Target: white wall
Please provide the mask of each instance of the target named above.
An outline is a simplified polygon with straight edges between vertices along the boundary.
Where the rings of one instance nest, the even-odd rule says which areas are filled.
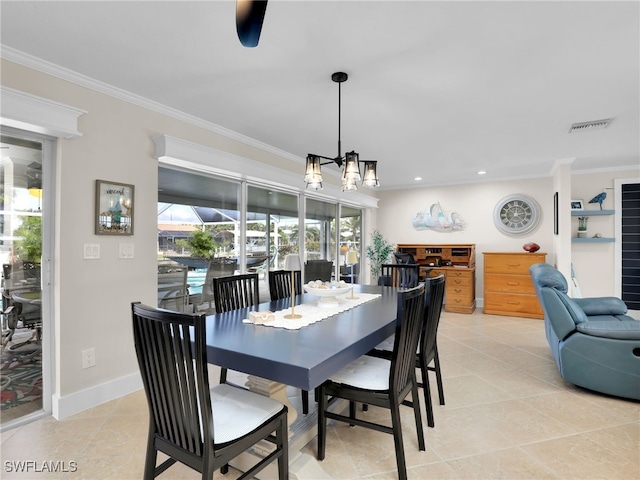
[[[483,305],[483,251],[523,252],[522,246],[529,241],[541,245],[541,252],[547,253],[547,261],[553,265],[556,261],[555,245],[558,241],[553,235],[553,195],[556,188],[562,188],[567,182],[560,183],[551,176],[543,178],[467,185],[419,188],[399,191],[383,191],[380,195],[379,209],[377,213],[377,227],[391,243],[476,243],[476,296],[479,307]],[[614,296],[614,243],[572,243],[570,255],[576,273],[582,296]],[[526,194],[537,200],[543,211],[541,223],[533,232],[521,237],[507,236],[496,229],[493,222],[493,211],[497,202],[504,197],[516,193]],[[605,187],[613,187],[614,179],[638,177],[638,171],[601,171],[571,176],[571,192],[560,192],[560,199],[584,199],[588,209],[600,209],[597,205],[586,203]],[[429,230],[414,230],[412,220],[416,214],[437,201],[445,211],[456,211],[467,224],[466,230],[449,233],[445,233]],[[600,232],[605,236],[614,236],[614,216],[592,217],[589,221],[590,233]],[[575,236],[577,229],[577,219],[569,217],[569,205],[561,202],[558,209],[566,211],[559,218],[572,221],[570,231],[565,224],[560,226],[560,234]],[[613,190],[607,190],[608,196],[603,208],[613,209]]]
[[[377,221],[378,228],[391,243],[476,243],[476,298],[482,303],[484,282],[483,277],[484,262],[482,252],[524,252],[522,247],[525,243],[534,242],[540,245],[540,251],[551,255],[553,247],[553,182],[551,177],[534,179],[507,181],[465,185],[420,188],[398,191],[381,191]],[[535,199],[540,205],[542,212],[542,218],[537,228],[528,234],[518,237],[508,236],[498,231],[493,222],[493,212],[496,205],[502,198],[515,193],[525,194]],[[417,213],[438,202],[443,210],[457,212],[467,225],[463,231],[447,233],[430,230],[415,230],[412,225],[412,220]]]

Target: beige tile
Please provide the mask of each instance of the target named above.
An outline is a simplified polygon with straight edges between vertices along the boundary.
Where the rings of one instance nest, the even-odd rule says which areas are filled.
[[[56,421],[36,422],[20,427],[16,433],[12,436],[10,441],[3,444],[1,455],[2,460],[39,459],[62,460],[66,459],[71,460],[86,449],[88,444],[105,421],[105,418],[91,418],[68,419],[60,422]]]
[[[92,451],[99,452],[103,455],[124,455],[136,453],[142,453],[145,451],[148,428],[148,421],[145,415],[133,416],[135,415],[114,415],[107,418],[103,425],[98,431],[93,439],[89,443],[88,448]]]
[[[478,428],[492,429],[506,439],[510,446],[514,446],[537,442],[573,434],[576,430],[561,422],[541,413],[521,400],[508,400],[501,402],[497,402],[469,407]]]
[[[534,376],[528,374],[521,370],[509,370],[500,373],[497,377],[495,372],[479,373],[477,376],[483,379],[508,393],[514,398],[520,398],[547,393],[555,392],[559,391],[560,387],[546,382]]]
[[[447,409],[463,407],[491,402],[498,402],[514,396],[481,377],[476,375],[465,375],[467,376],[451,377],[446,379],[446,384],[443,384]]]
[[[635,480],[640,477],[640,466],[637,459],[629,459],[608,448],[592,440],[586,434],[580,434],[540,443],[522,446],[521,449],[542,464],[560,478],[567,479],[598,479]]]
[[[446,356],[446,362],[456,365],[466,369],[473,374],[484,372],[489,372],[502,371],[506,369],[514,369],[515,367],[504,362],[496,359],[484,353],[479,351],[463,355]],[[494,348],[493,344],[491,347],[487,347],[489,351]]]
[[[601,395],[567,384],[560,377],[544,335],[541,321],[504,316],[484,315],[478,309],[471,315],[443,313],[439,333],[439,341],[446,405],[439,405],[435,377],[432,373],[430,379],[436,427],[427,429],[423,394],[419,391],[427,451],[418,451],[413,412],[405,406],[401,411],[409,479],[533,478],[640,479],[640,403]],[[145,393],[141,390],[59,421],[49,417],[2,433],[1,461],[29,460],[77,461],[78,470],[73,473],[21,473],[2,471],[1,478],[47,479],[138,479],[142,477],[148,421]],[[327,432],[327,454],[320,466],[335,479],[397,479],[393,438],[388,434],[331,422]],[[182,465],[174,465],[159,478],[174,479],[198,479],[198,473]],[[390,424],[388,410],[371,407],[362,417]],[[302,451],[315,458],[318,447],[314,438]],[[215,479],[235,480],[239,473],[232,469],[224,478],[216,471]],[[219,370],[214,366],[209,371],[212,385],[218,382]],[[300,400],[300,391],[291,387],[288,391],[297,405]]]
[[[586,433],[585,437],[613,451],[632,462],[640,466],[640,422],[633,422],[627,424],[601,429]]]
[[[548,365],[544,364],[532,366],[525,366],[521,368],[521,371],[563,390],[572,390],[576,388],[563,380],[554,362],[553,364]]]
[[[629,423],[630,417],[614,409],[598,405],[587,399],[594,394],[580,390],[573,390],[571,391],[560,391],[548,394],[528,397],[522,400],[537,410],[548,416],[574,428],[578,432],[585,432],[600,428]]]
[[[461,478],[456,473],[454,469],[450,466],[448,462],[439,462],[415,467],[411,467],[407,469],[408,478],[418,480],[430,479],[449,480],[457,479]],[[376,475],[371,478],[378,478]],[[398,477],[390,477],[394,479]]]
[[[614,412],[631,421],[640,422],[640,402],[632,400],[613,397],[605,395],[601,395],[594,392],[586,391],[586,394],[583,398],[589,402],[607,410],[611,412]]]
[[[485,479],[489,478],[494,480],[503,479],[507,480],[516,479],[530,479],[535,480],[560,478],[551,472],[535,459],[529,456],[517,447],[506,450],[452,460],[447,462],[455,473],[455,478],[468,479]]]
[[[428,444],[442,460],[447,460],[505,449],[512,446],[512,442],[489,421],[485,419],[479,420],[475,407],[448,409],[442,414],[434,429],[429,429],[428,438]]]

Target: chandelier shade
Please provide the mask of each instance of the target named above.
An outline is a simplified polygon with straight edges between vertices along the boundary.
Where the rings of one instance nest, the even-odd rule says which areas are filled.
[[[320,157],[312,155],[308,155],[306,160],[306,164],[305,179],[307,189],[313,189],[318,190],[323,188],[322,183],[323,181],[321,171],[321,161]]]
[[[347,74],[343,72],[335,72],[331,77],[334,82],[338,83],[338,155],[334,158],[313,154],[307,154],[304,180],[308,189],[322,190],[323,186],[323,180],[321,170],[321,165],[334,164],[343,169],[342,176],[342,191],[353,191],[357,190],[357,182],[362,182],[362,185],[374,188],[379,186],[379,182],[377,174],[377,161],[363,160],[359,160],[359,154],[354,151],[349,152],[343,157],[341,153],[341,140],[340,136],[341,118],[341,83],[345,82],[348,78]],[[361,174],[360,163],[364,164],[364,176]]]

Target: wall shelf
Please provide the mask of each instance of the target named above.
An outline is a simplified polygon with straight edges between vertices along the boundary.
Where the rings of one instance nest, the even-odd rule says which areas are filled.
[[[599,238],[584,238],[572,237],[572,242],[577,243],[610,243],[615,242],[615,238],[607,238],[603,237]]]
[[[571,212],[571,216],[590,216],[609,215],[613,215],[615,212],[615,210],[572,210]]]

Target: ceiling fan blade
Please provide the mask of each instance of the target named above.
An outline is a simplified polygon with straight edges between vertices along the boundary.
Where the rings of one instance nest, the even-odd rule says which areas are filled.
[[[239,39],[242,45],[246,47],[256,47],[259,41],[267,5],[267,0],[236,0],[236,26]]]

